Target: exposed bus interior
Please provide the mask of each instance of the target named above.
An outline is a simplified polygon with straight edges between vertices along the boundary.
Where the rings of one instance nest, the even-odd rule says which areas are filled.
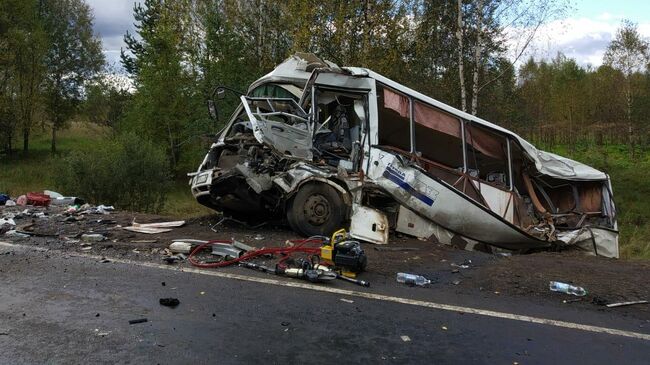
[[[378,141],[380,147],[397,153],[423,172],[446,183],[471,199],[476,203],[528,233],[543,239],[554,240],[555,229],[573,229],[590,225],[614,228],[615,214],[610,192],[606,181],[579,181],[563,180],[542,175],[536,170],[535,165],[515,140],[500,132],[459,118],[378,83]]]

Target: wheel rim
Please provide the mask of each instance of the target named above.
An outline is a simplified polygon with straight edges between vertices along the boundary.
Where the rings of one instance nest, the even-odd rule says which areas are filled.
[[[306,201],[304,205],[303,210],[305,216],[310,224],[317,226],[321,225],[328,221],[331,213],[329,201],[326,198],[326,197],[320,194],[312,194]]]

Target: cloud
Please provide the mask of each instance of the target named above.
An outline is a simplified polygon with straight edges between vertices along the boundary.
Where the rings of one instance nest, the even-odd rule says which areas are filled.
[[[584,17],[558,20],[546,24],[539,29],[528,53],[537,59],[549,59],[554,57],[560,52],[584,66],[590,65],[596,67],[601,65],[606,48],[614,37],[622,19],[622,16],[604,13],[592,19]],[[641,35],[646,38],[650,37],[650,23],[640,23],[638,28]],[[515,42],[511,40],[511,44]]]
[[[101,37],[104,52],[108,64],[120,67],[119,62],[120,49],[124,47],[123,37],[127,30],[133,33],[135,30],[133,14],[133,6],[136,0],[87,0],[87,2],[92,9],[95,17],[94,28],[96,33]]]

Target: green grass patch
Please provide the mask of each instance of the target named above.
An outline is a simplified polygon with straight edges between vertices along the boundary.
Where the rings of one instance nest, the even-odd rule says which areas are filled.
[[[182,181],[177,181],[167,195],[167,200],[164,208],[162,214],[178,218],[187,218],[207,215],[216,213],[214,211],[201,205],[195,200],[190,191],[190,187],[188,184],[189,179]]]
[[[32,191],[41,191],[45,189],[52,189],[56,186],[55,173],[60,166],[61,159],[73,150],[90,150],[96,142],[108,136],[109,131],[98,126],[74,123],[69,129],[60,132],[57,141],[57,153],[53,156],[50,149],[51,143],[50,135],[45,131],[39,131],[33,132],[30,141],[30,150],[26,156],[21,150],[14,151],[13,156],[0,155],[0,191],[15,196]]]

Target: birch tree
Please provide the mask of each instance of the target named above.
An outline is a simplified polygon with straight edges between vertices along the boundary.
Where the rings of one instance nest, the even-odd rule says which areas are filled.
[[[632,115],[632,108],[634,96],[632,82],[632,77],[634,73],[643,71],[648,64],[649,60],[649,46],[648,41],[644,40],[639,33],[636,23],[624,19],[614,38],[609,45],[604,56],[604,63],[622,72],[625,78],[626,112],[626,118],[628,125],[628,140],[631,156],[634,157],[634,125]]]
[[[81,100],[85,83],[95,77],[104,65],[104,58],[101,48],[101,42],[93,30],[93,17],[90,7],[82,0],[58,0],[43,2],[42,6],[44,26],[48,35],[48,49],[45,59],[46,74],[43,93],[45,98],[51,131],[51,152],[55,154],[57,133],[76,112]]]
[[[458,0],[458,29],[465,33],[458,41],[458,63],[460,84],[464,85],[465,73],[466,68],[464,64],[468,57],[463,57],[464,53],[469,51],[472,64],[471,71],[472,80],[471,91],[471,113],[476,116],[479,106],[479,95],[484,88],[505,75],[510,70],[504,70],[499,74],[485,80],[480,79],[488,62],[509,55],[514,66],[529,49],[541,26],[563,14],[568,4],[563,0],[478,0],[466,2]],[[461,99],[467,99],[465,87],[461,86]],[[466,111],[467,101],[463,110]]]

